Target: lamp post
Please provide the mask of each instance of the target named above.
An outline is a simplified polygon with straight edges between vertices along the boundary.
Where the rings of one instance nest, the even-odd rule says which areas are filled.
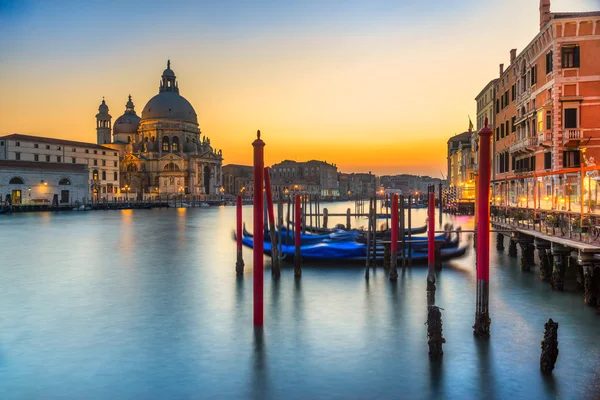
[[[129,185],[126,184],[123,188],[122,190],[126,192],[126,201],[128,204],[128,193],[130,188]]]
[[[223,186],[221,186],[219,190],[221,194],[221,202],[225,201],[224,200],[224,192],[225,190]]]
[[[180,186],[178,189],[178,190],[180,194],[180,207],[183,207],[183,196],[184,188]]]

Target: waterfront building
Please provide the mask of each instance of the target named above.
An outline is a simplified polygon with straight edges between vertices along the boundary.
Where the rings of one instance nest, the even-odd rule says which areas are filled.
[[[285,190],[310,194],[319,194],[322,198],[331,199],[336,199],[340,197],[337,166],[334,164],[330,164],[325,161],[313,160],[302,162],[298,162],[289,160],[285,160],[276,164],[271,167],[271,182],[275,198],[279,192],[285,193]]]
[[[119,154],[114,149],[96,144],[36,136],[15,134],[0,137],[0,160],[21,161],[39,164],[39,170],[48,170],[43,163],[76,165],[81,164],[87,166],[88,180],[88,188],[84,194],[77,193],[77,199],[81,201],[111,201],[119,196]],[[27,164],[28,171],[34,167]]]
[[[86,203],[89,195],[88,190],[89,173],[87,164],[75,164],[59,162],[41,162],[0,159],[0,204],[9,200],[11,204],[17,205],[21,204],[32,205],[52,205],[54,200],[58,205]]]
[[[230,195],[237,196],[238,194],[244,196],[253,180],[253,166],[240,165],[234,164],[229,164],[222,167],[224,193]]]
[[[456,188],[457,192],[457,197],[461,199],[465,198],[474,199],[474,172],[473,168],[474,162],[474,157],[471,143],[473,130],[468,131],[457,134],[450,138],[447,143],[448,147],[447,156],[448,169],[447,186],[451,188]]]
[[[214,149],[209,138],[201,135],[196,112],[193,107],[179,92],[178,82],[169,62],[162,74],[159,86],[159,93],[149,100],[142,110],[141,117],[137,116],[131,96],[129,96],[124,113],[111,125],[112,118],[104,99],[95,118],[98,143],[118,150],[121,156],[120,172],[122,181],[138,199],[156,198],[162,195],[173,195],[184,194],[218,197],[223,193],[222,168],[222,151]]]
[[[345,192],[346,198],[361,197],[366,197],[376,195],[380,188],[380,178],[369,172],[367,173],[349,173],[351,174],[342,173],[338,174],[338,181],[342,182],[343,188]]]
[[[517,49],[510,49],[510,62],[507,68],[504,68],[504,64],[500,64],[499,69],[499,77],[496,82],[495,119],[494,135],[492,139],[494,153],[492,174],[494,177],[493,185],[497,187],[494,191],[498,197],[504,198],[511,195],[513,191],[511,187],[511,180],[514,176],[514,170],[515,164],[511,147],[515,143],[516,123],[516,107],[517,85],[517,76],[515,66],[515,61],[517,53]]]
[[[488,127],[493,131],[495,128],[495,118],[496,114],[495,110],[496,88],[497,79],[493,79],[485,86],[475,98],[477,108],[476,119],[476,131],[471,134],[471,145],[474,150],[474,170],[476,174],[478,170],[478,133],[484,126],[486,117],[488,120]],[[494,147],[495,141],[492,141],[492,154],[494,151]],[[492,168],[492,178],[493,180],[495,170]]]
[[[582,189],[579,173],[572,170],[581,166],[592,166],[600,154],[600,12],[571,12],[551,13],[549,0],[540,0],[540,31],[519,54],[512,50],[510,67],[501,72],[497,85],[494,166],[496,174],[493,185],[495,203],[526,206],[533,198],[534,194],[542,200],[540,207],[556,208],[558,202],[569,196],[576,203],[582,194],[597,196],[596,180],[586,179]]]
[[[386,175],[380,177],[380,183],[387,193],[401,193],[407,195],[417,193],[417,192],[422,193],[426,192],[429,186],[433,185],[437,188],[440,183],[442,183],[442,180],[438,178],[434,178],[427,176],[421,176],[405,174],[392,175],[394,176]]]

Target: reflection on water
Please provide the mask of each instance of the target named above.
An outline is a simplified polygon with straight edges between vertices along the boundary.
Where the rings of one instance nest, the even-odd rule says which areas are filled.
[[[252,327],[252,252],[244,249],[245,271],[242,277],[235,276],[234,208],[212,207],[194,209],[128,210],[105,212],[24,214],[0,217],[1,248],[3,260],[0,271],[0,398],[234,398],[328,398],[499,398],[592,398],[600,396],[599,316],[584,304],[570,274],[566,293],[554,293],[538,276],[538,271],[521,272],[517,260],[492,250],[490,291],[491,339],[479,341],[472,336],[476,281],[473,250],[461,259],[447,263],[437,277],[436,305],[443,308],[444,357],[440,360],[429,360],[425,322],[427,316],[426,267],[400,269],[398,281],[390,282],[384,269],[371,270],[367,281],[364,266],[330,266],[304,265],[302,278],[294,278],[292,265],[284,266],[280,280],[272,280],[267,258],[265,276],[265,327],[259,330]],[[544,322],[550,317],[559,322],[559,355],[554,374],[542,377],[538,369]],[[450,221],[471,230],[473,219],[461,216]],[[414,210],[413,221],[416,227],[424,223],[425,210]],[[330,212],[344,212],[349,203],[327,204]],[[251,229],[252,209],[244,206],[243,213]],[[366,219],[353,219],[352,226],[366,226]],[[345,218],[330,218],[329,224],[345,223]]]

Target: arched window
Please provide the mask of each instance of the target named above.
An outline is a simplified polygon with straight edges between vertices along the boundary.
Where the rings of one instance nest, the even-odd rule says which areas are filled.
[[[172,151],[174,152],[179,151],[179,140],[177,136],[174,136],[172,140]]]
[[[164,136],[162,140],[162,150],[166,152],[169,152],[170,150],[169,138],[166,136]]]
[[[178,166],[175,163],[171,162],[164,166],[164,171],[175,172],[173,171],[178,171],[180,170]]]
[[[93,180],[99,180],[99,175],[98,170],[93,170]]]
[[[64,178],[59,181],[59,185],[71,185],[71,181],[67,178]]]
[[[106,171],[102,171],[102,180],[106,180]]]
[[[10,181],[9,184],[24,184],[24,182],[22,178],[17,177],[13,177]]]
[[[137,172],[137,165],[135,164],[128,164],[126,170],[129,172]]]

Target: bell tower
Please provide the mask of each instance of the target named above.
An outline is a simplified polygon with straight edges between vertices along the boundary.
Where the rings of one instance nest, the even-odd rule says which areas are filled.
[[[97,131],[97,144],[107,144],[111,143],[111,115],[107,112],[109,111],[108,107],[105,102],[104,98],[103,98],[98,110],[98,114],[96,115],[97,125],[96,129]]]

